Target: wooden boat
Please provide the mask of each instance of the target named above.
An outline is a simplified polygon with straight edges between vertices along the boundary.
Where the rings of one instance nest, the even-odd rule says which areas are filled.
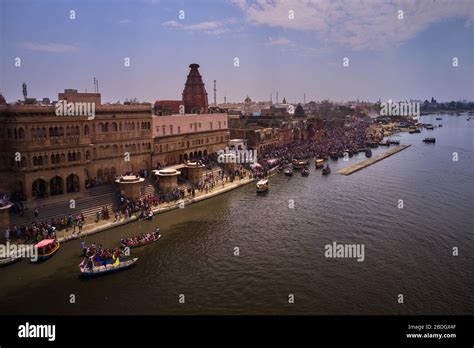
[[[267,192],[269,188],[268,185],[268,179],[262,179],[258,181],[256,185],[256,189],[257,193],[262,193]]]
[[[12,264],[21,260],[21,257],[7,257],[5,258],[0,258],[0,267],[3,267]]]
[[[400,141],[398,140],[388,140],[388,143],[392,145],[400,145]]]
[[[44,239],[35,245],[35,247],[38,251],[38,256],[36,260],[31,260],[32,263],[37,263],[42,262],[50,258],[58,251],[60,247],[60,243],[55,239]]]
[[[323,168],[324,166],[324,161],[325,163],[324,159],[316,159],[315,161],[315,165],[316,169]]]
[[[331,171],[328,165],[327,167],[323,168],[322,171],[322,175],[329,175]]]
[[[124,261],[114,262],[116,263],[103,265],[98,266],[94,265],[91,267],[87,267],[86,265],[82,266],[82,262],[79,268],[82,276],[96,276],[128,269],[134,265],[139,258],[133,258]]]
[[[424,141],[422,142],[429,143],[435,143],[436,139],[434,138],[426,138],[422,140]]]
[[[308,161],[306,160],[300,160],[294,159],[292,162],[294,170],[298,170],[308,165]]]
[[[309,168],[306,167],[302,169],[301,174],[301,175],[305,177],[308,176],[309,176],[310,172]]]
[[[372,152],[371,149],[367,149],[365,152],[365,156],[368,158],[370,158],[372,156]]]
[[[390,146],[390,143],[387,141],[383,142],[379,142],[379,146]]]
[[[292,168],[288,167],[284,169],[284,174],[287,176],[293,176],[293,172],[294,173]]]
[[[160,238],[161,238],[160,230],[158,227],[153,234],[153,238],[149,240],[135,243],[126,243],[125,241],[121,240],[120,242],[121,246],[130,248],[131,249],[136,248],[150,244],[155,242]]]
[[[420,129],[419,129],[415,127],[410,127],[409,132],[409,134],[420,133],[421,133]]]
[[[434,128],[434,126],[430,124],[428,125],[426,125],[426,129],[429,130],[433,130]]]
[[[370,148],[377,148],[378,146],[378,142],[370,142],[366,145]]]

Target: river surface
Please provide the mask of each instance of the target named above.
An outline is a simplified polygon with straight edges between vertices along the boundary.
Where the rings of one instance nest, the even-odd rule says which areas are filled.
[[[78,276],[79,240],[66,243],[53,258],[39,265],[30,264],[25,260],[0,270],[0,314],[324,314],[474,314],[474,167],[473,156],[474,118],[467,122],[467,116],[443,115],[443,121],[436,121],[434,116],[423,116],[420,122],[444,125],[432,131],[423,130],[421,134],[402,133],[393,137],[413,146],[349,176],[337,175],[336,170],[365,159],[363,152],[347,161],[330,162],[333,173],[324,178],[312,165],[310,177],[276,175],[270,179],[270,192],[258,196],[252,184],[197,204],[156,216],[153,221],[132,223],[87,237],[85,241],[100,243],[107,247],[117,246],[120,237],[140,234],[160,226],[163,236],[157,243],[131,251],[139,260],[135,267],[126,271],[92,279],[83,279]],[[334,243],[364,244],[365,258],[362,263],[353,258],[325,258],[325,245]],[[422,139],[428,136],[436,137],[436,144],[423,144]],[[380,147],[373,151],[374,156],[388,148]],[[458,248],[460,256],[453,256],[453,246]],[[185,304],[179,303],[179,294],[184,294]],[[453,152],[458,153],[459,161],[453,161]],[[70,303],[70,294],[75,294],[75,303]],[[294,303],[289,303],[289,294],[294,294]],[[399,294],[403,295],[403,304],[398,303]],[[398,208],[399,200],[403,200],[403,209]]]

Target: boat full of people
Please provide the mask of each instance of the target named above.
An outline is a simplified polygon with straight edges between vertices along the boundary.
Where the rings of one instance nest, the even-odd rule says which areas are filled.
[[[258,181],[256,185],[256,189],[257,193],[262,193],[267,192],[269,188],[268,183],[268,179],[262,179]]]
[[[136,248],[156,242],[161,236],[160,231],[161,230],[157,227],[154,232],[145,233],[137,237],[129,238],[123,238],[120,240],[120,244],[122,247],[126,247],[131,248],[131,249]]]
[[[86,277],[102,275],[109,273],[115,272],[128,269],[134,265],[137,262],[138,258],[134,258],[122,260],[118,257],[115,258],[113,263],[108,263],[104,262],[102,263],[98,263],[94,261],[94,257],[88,258],[90,259],[84,258],[79,266],[80,272],[82,276],[88,276]]]
[[[38,251],[38,256],[35,260],[31,260],[32,263],[37,263],[45,261],[52,257],[59,249],[61,245],[60,244],[56,239],[43,239],[43,240],[36,244],[35,247]]]

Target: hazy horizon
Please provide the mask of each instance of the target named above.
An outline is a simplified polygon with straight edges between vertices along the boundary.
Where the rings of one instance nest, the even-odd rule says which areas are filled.
[[[190,1],[152,0],[128,1],[20,1],[0,0],[1,19],[0,54],[0,91],[9,103],[22,98],[22,82],[28,83],[28,97],[57,99],[57,94],[67,88],[93,92],[93,77],[98,79],[103,102],[115,102],[136,97],[140,101],[153,102],[160,99],[180,99],[191,63],[198,63],[208,92],[209,103],[213,103],[213,80],[217,80],[217,102],[222,104],[225,94],[228,102],[242,102],[247,95],[254,101],[276,101],[277,91],[280,103],[284,97],[290,103],[302,102],[304,93],[307,101],[328,99],[333,101],[422,100],[434,98],[439,102],[474,100],[474,3],[468,0],[455,2],[418,0],[375,3],[371,1],[253,1],[239,0],[215,2],[210,0]],[[343,58],[349,58],[349,66],[343,67]],[[15,66],[15,58],[21,58],[21,66]],[[130,66],[123,65],[126,58],[130,58]],[[235,57],[239,58],[239,67],[234,66]],[[457,58],[458,66],[453,67],[453,58]]]

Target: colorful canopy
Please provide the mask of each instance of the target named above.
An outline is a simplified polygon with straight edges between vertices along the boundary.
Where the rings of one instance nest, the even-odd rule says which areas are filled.
[[[42,248],[49,245],[54,243],[56,241],[53,239],[45,239],[41,241],[34,246],[37,248]]]

